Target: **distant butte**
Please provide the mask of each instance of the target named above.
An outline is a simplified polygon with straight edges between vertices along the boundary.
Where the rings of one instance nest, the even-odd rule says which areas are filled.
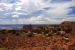
[[[73,21],[65,21],[61,23],[60,26],[66,26],[64,27],[68,26],[74,28],[75,28],[75,22]]]

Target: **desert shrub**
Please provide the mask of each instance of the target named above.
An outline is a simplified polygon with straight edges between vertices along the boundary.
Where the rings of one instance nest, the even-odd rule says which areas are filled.
[[[36,48],[36,50],[43,50],[40,48]]]
[[[61,47],[60,50],[64,50],[66,49]]]
[[[63,30],[67,33],[71,33],[72,29],[70,28],[64,28]]]
[[[4,34],[1,32],[0,30],[0,34]]]
[[[44,33],[47,34],[49,33],[49,30],[44,30]]]
[[[6,32],[6,30],[0,30],[0,34],[5,34]]]
[[[61,35],[61,33],[59,32],[57,32],[56,35]]]
[[[0,50],[8,50],[10,49],[4,48],[0,48]]]
[[[58,30],[57,29],[53,29],[52,31],[53,33],[57,33]]]
[[[64,42],[66,42],[66,43],[70,41],[65,39]]]
[[[34,29],[36,30],[31,30],[32,34],[33,32],[37,33],[40,33],[42,31],[38,29]]]
[[[71,50],[75,50],[75,44],[71,45],[70,44],[68,49]]]
[[[21,31],[20,30],[16,30],[15,34],[17,35],[17,36],[21,34]]]
[[[51,50],[59,50],[59,46],[55,45],[53,46],[52,46]]]
[[[70,37],[66,35],[63,37],[68,38]]]
[[[11,30],[12,34],[15,34],[16,32],[16,30]]]
[[[29,31],[27,30],[21,30],[21,32],[23,32],[27,33]]]
[[[27,36],[29,37],[32,37],[33,35],[33,33],[31,32],[30,33],[29,32]]]
[[[60,36],[64,37],[65,35],[65,33],[63,33],[61,34],[60,32]]]
[[[21,31],[22,30],[12,30],[10,31],[12,34],[19,35],[20,35]]]
[[[57,32],[58,31],[61,31],[61,28],[60,27],[56,27]]]
[[[52,36],[54,35],[50,32],[49,34],[48,32],[48,37]]]

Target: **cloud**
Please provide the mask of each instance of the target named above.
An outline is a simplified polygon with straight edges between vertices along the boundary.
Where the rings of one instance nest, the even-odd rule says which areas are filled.
[[[75,21],[74,18],[75,20],[75,15],[74,17],[75,11],[74,7],[75,5],[75,0],[9,0],[11,1],[5,0],[6,1],[0,0],[0,20],[3,22],[0,22],[0,24],[30,24],[28,23],[35,24],[54,24],[61,23],[63,21],[67,21],[67,20],[71,21]]]
[[[55,3],[60,3],[72,1],[73,0],[53,0],[50,2]]]
[[[13,3],[20,2],[20,0],[8,0],[10,1],[6,0],[0,0],[1,3]]]

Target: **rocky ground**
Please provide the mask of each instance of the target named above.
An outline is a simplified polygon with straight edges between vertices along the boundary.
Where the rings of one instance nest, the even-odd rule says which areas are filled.
[[[4,34],[0,35],[0,47],[3,48],[8,48],[8,50],[75,50],[75,34],[73,34],[73,35],[69,33],[62,36],[63,35],[52,34],[54,35],[48,36],[48,34],[38,34],[34,33],[32,37],[28,37],[27,35],[29,34],[23,33],[17,36],[13,34],[7,33],[9,34],[2,35]],[[1,48],[1,50],[2,50],[2,49]]]

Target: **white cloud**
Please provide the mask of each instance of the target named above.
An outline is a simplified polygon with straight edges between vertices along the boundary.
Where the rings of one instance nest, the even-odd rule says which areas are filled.
[[[19,16],[18,15],[14,15],[11,17],[15,18],[19,18]]]
[[[68,7],[75,6],[75,0],[69,1],[70,2],[56,3],[51,3],[51,0],[46,0],[48,1],[42,0],[19,0],[21,1],[14,4],[15,3],[4,3],[6,2],[2,3],[4,2],[0,3],[0,11],[1,15],[0,13],[0,18],[9,16],[9,15],[11,16],[7,19],[9,20],[4,21],[2,20],[0,20],[4,22],[2,23],[6,23],[5,22],[9,24],[10,23],[16,23],[14,24],[19,23],[20,24],[21,23],[25,23],[23,24],[30,23],[36,23],[34,24],[47,23],[45,24],[50,23],[51,24],[55,23],[59,23],[66,20],[70,20],[74,18],[75,18],[74,16],[69,17],[68,12],[72,9],[68,9],[70,8]],[[38,13],[40,13],[40,11],[38,10],[43,10],[44,14],[43,12],[42,14],[41,12],[41,15],[35,15],[37,16],[33,15],[33,12],[39,11]],[[16,19],[12,19],[12,21],[8,21],[11,20],[9,18],[18,18]],[[50,8],[45,10],[44,11],[43,8],[47,8],[47,7]],[[23,17],[21,16],[22,14],[25,18],[21,18]],[[57,20],[57,18],[60,19],[62,20]],[[27,20],[26,16],[27,17],[29,18]],[[16,22],[13,22],[14,21]]]

